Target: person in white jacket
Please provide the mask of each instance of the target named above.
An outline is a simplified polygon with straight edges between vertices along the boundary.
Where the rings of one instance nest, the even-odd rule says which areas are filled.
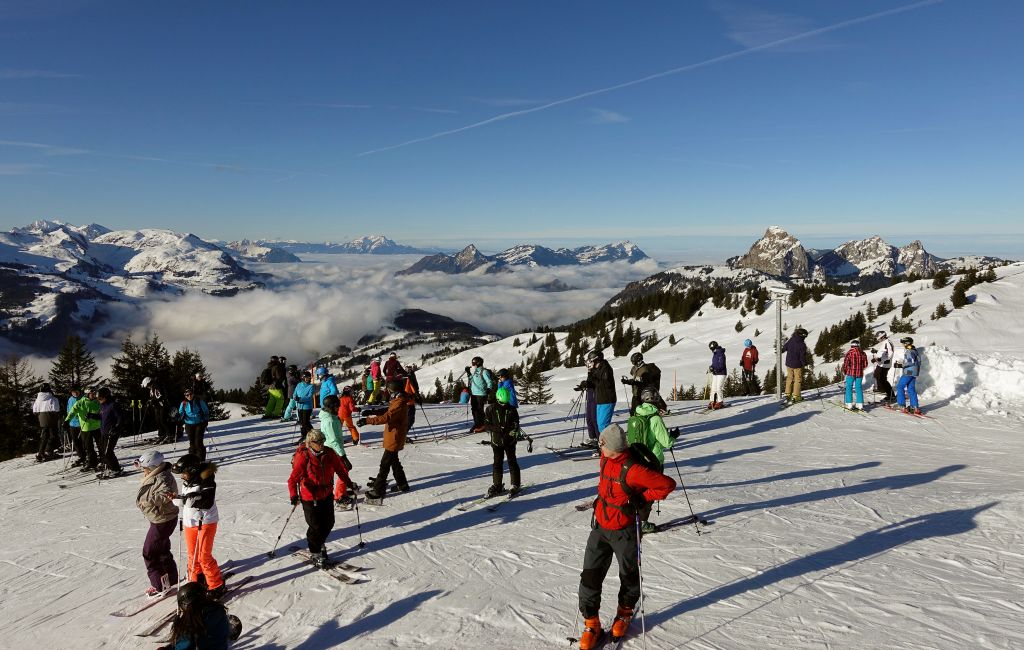
[[[215,464],[202,461],[194,454],[184,454],[173,467],[173,471],[180,473],[182,478],[182,491],[173,497],[173,503],[181,508],[184,536],[188,552],[188,582],[196,582],[201,574],[205,579],[209,597],[218,600],[225,591],[224,581],[218,564],[212,554],[219,516],[215,501],[216,489],[215,475],[217,468]]]
[[[892,367],[895,353],[893,343],[889,340],[885,331],[879,330],[876,334],[876,344],[871,350],[871,360],[875,365],[873,375],[875,382],[875,391],[884,393],[883,403],[888,404],[893,402],[895,398],[893,388],[888,379],[888,375]]]
[[[36,456],[37,463],[59,457],[54,452],[59,446],[58,428],[60,421],[59,414],[61,410],[59,400],[53,395],[50,383],[43,383],[31,410],[37,415],[40,430],[40,437],[38,450]]]

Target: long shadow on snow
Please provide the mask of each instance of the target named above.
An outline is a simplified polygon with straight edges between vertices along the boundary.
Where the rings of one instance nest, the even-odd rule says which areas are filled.
[[[646,622],[652,626],[662,624],[674,617],[777,583],[834,567],[841,571],[842,565],[863,561],[906,544],[925,539],[957,535],[977,528],[975,519],[980,513],[1000,503],[992,502],[973,508],[957,509],[917,516],[864,533],[840,545],[785,562],[751,576],[727,583],[649,615]],[[780,598],[802,585],[797,585],[702,634],[707,634]],[[806,580],[805,584],[811,584],[823,576]]]
[[[770,509],[882,490],[892,491],[926,484],[939,479],[953,472],[964,469],[968,466],[961,464],[955,464],[942,467],[932,471],[869,479],[857,484],[802,493],[789,496],[754,502],[731,504],[701,513],[708,518],[716,519],[746,512]]]
[[[762,433],[775,429],[781,429],[796,425],[809,419],[818,411],[805,411],[799,413],[783,416],[761,421],[754,418],[755,422],[746,428],[733,430],[698,438],[688,438],[675,446],[676,451],[693,447]],[[722,426],[732,426],[744,423],[750,419],[744,417],[742,421],[727,424],[722,421]]]
[[[709,489],[741,486],[804,478],[822,475],[864,469],[881,466],[881,461],[870,461],[858,464],[831,468],[825,468],[795,471],[761,478],[732,482],[694,485],[688,489],[692,490]],[[678,465],[687,465],[682,462]]]

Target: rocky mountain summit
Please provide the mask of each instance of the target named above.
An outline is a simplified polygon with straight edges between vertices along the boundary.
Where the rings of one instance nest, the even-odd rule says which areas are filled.
[[[649,258],[639,247],[628,241],[599,246],[586,246],[554,249],[534,244],[519,244],[492,256],[483,255],[472,243],[455,255],[438,254],[425,257],[409,268],[399,271],[395,275],[406,275],[427,271],[436,271],[446,273],[465,273],[490,264],[485,273],[495,273],[509,270],[514,266],[543,267],[576,266],[605,262],[624,261],[633,263]]]

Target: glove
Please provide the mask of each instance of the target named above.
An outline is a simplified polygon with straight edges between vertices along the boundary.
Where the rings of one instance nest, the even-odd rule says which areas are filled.
[[[622,508],[622,512],[628,516],[635,516],[645,509],[647,503],[642,495],[632,495],[630,498],[628,503]]]
[[[357,419],[356,424],[359,427],[363,427],[367,425],[367,420],[365,417],[361,417]]]
[[[290,504],[293,506],[297,506],[299,502],[299,496],[295,495],[297,496],[291,496],[290,499]]]
[[[671,440],[676,441],[681,434],[681,431],[679,427],[675,427],[668,432]]]
[[[896,368],[899,369],[903,368],[903,364],[900,362],[896,362],[892,365]]]
[[[470,367],[468,365],[464,370],[465,374],[470,375],[471,373]]]

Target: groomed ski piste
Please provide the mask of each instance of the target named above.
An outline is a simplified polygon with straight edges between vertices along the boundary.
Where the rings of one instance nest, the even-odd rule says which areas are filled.
[[[729,398],[730,408],[708,414],[702,402],[671,402],[667,425],[683,430],[665,472],[685,484],[692,508],[709,522],[698,535],[693,525],[674,527],[644,538],[643,573],[648,648],[1024,648],[1022,417],[1024,410],[1024,265],[998,268],[999,280],[971,288],[972,304],[936,322],[925,317],[951,290],[933,290],[928,281],[896,285],[858,298],[833,296],[784,313],[790,332],[798,323],[816,333],[885,296],[899,303],[907,291],[924,321],[914,336],[925,359],[921,388],[925,419],[872,407],[866,415],[843,412],[836,387],[804,391],[805,402],[780,411],[772,396]],[[210,458],[218,463],[220,523],[213,555],[243,584],[226,602],[245,628],[234,648],[568,648],[576,635],[576,593],[591,514],[574,509],[595,496],[598,462],[573,462],[548,450],[580,443],[585,424],[568,416],[583,368],[557,368],[548,374],[556,404],[520,407],[524,431],[534,439],[534,452],[518,447],[526,492],[491,511],[494,499],[462,512],[458,507],[482,496],[490,483],[491,450],[469,428],[465,405],[425,405],[402,457],[413,491],[386,497],[383,506],[338,513],[328,545],[332,557],[360,568],[361,584],[347,584],[315,569],[287,550],[305,543],[301,511],[291,518],[274,558],[267,557],[291,510],[285,484],[298,434],[293,425],[242,417],[212,424],[206,439]],[[63,477],[59,461],[37,465],[27,456],[0,464],[0,648],[156,648],[169,631],[143,638],[136,635],[173,611],[173,598],[128,618],[110,615],[141,602],[148,583],[140,553],[148,524],[135,505],[139,474],[101,482],[72,472]],[[723,342],[735,366],[742,338],[760,328],[761,374],[772,364],[773,311],[747,319],[744,333],[733,331],[738,312],[705,308],[703,315],[684,323],[634,321],[646,330],[656,326],[663,342],[644,355],[682,385],[701,384],[709,359],[707,340]],[[423,368],[419,379],[424,390],[480,353],[492,370],[523,358],[510,337]],[[381,449],[359,446],[347,448],[359,484],[377,472]],[[664,525],[691,514],[679,488],[651,518]],[[604,583],[603,622],[613,617],[618,581],[614,565]],[[126,465],[141,451],[125,438],[117,454]],[[637,616],[623,647],[643,648]],[[362,440],[379,448],[381,427],[365,427]],[[615,421],[626,423],[626,394],[620,385]],[[172,461],[185,452],[181,443],[158,447]],[[626,358],[610,359],[617,375],[628,372]],[[171,546],[184,566],[175,533]]]
[[[699,536],[691,524],[651,535],[642,542],[648,648],[1012,648],[1024,645],[1022,532],[1024,512],[1020,421],[945,405],[927,411],[934,419],[919,419],[879,408],[859,417],[813,399],[780,412],[771,396],[733,399],[733,408],[700,417],[701,403],[673,402],[668,423],[683,430],[665,471],[683,477],[693,508],[710,522]],[[523,406],[523,428],[536,440],[532,454],[519,447],[524,482],[534,486],[492,512],[481,506],[462,513],[456,507],[483,494],[490,482],[491,451],[467,431],[465,406],[429,406],[421,413],[402,458],[414,490],[359,509],[364,549],[359,551],[355,512],[340,512],[328,545],[333,557],[363,568],[363,584],[344,584],[288,553],[288,545],[305,545],[301,512],[291,519],[274,559],[266,557],[290,510],[285,483],[296,434],[291,425],[245,418],[215,424],[208,435],[211,458],[220,464],[218,500],[222,517],[213,554],[222,565],[230,560],[234,580],[253,576],[227,603],[245,628],[234,648],[566,648],[575,632],[576,590],[591,515],[573,508],[595,495],[597,461],[570,462],[544,448],[580,440],[584,424],[565,419],[568,405]],[[147,582],[140,554],[147,524],[134,505],[138,476],[105,481],[51,476],[59,464],[34,465],[22,458],[2,464],[4,542],[0,551],[1,626],[3,647],[76,648],[155,648],[166,633],[143,639],[134,635],[174,609],[172,598],[127,619],[109,614],[142,599]],[[359,446],[348,449],[358,483],[375,472],[380,451]],[[660,524],[690,514],[678,488],[651,519]],[[604,621],[612,618],[618,583],[614,566],[605,582]],[[641,648],[639,617],[623,647]],[[380,427],[367,427],[364,438],[372,445],[380,439]],[[136,453],[129,447],[118,454],[125,463]],[[625,420],[625,405],[620,403],[615,420]],[[183,451],[160,447],[172,459]]]

